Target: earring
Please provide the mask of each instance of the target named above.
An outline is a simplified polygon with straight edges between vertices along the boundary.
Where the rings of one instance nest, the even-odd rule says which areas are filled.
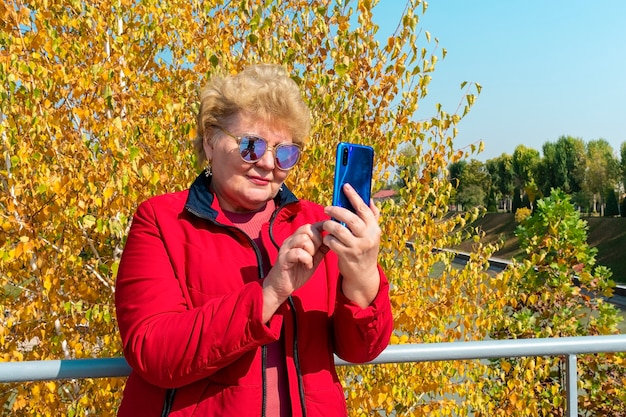
[[[205,176],[208,178],[212,176],[212,170],[210,165],[206,167],[204,171]]]

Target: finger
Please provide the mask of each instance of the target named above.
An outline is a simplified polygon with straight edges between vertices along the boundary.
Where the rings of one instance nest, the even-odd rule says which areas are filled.
[[[374,199],[370,199],[370,208],[373,214],[376,221],[378,222],[380,218],[380,209],[375,204],[373,200]]]
[[[324,230],[323,226],[325,221],[320,221],[309,225],[312,234],[311,237],[317,249],[321,244],[322,246],[322,241]]]
[[[339,223],[335,221],[326,221],[324,224],[324,229],[327,233],[323,238],[323,244],[329,247],[334,250],[336,249],[338,244],[342,246],[348,246],[350,241],[356,237],[351,230]],[[358,219],[356,216],[352,215],[352,219]]]
[[[312,255],[316,255],[317,253],[323,245],[323,226],[324,220],[313,224],[308,225],[309,237],[311,242],[313,246],[313,251]]]
[[[313,239],[315,239],[311,235],[305,234],[298,234],[292,238],[289,244],[288,248],[292,250],[295,249],[300,249],[305,251],[311,256],[313,256],[319,246],[321,242],[316,244]]]
[[[344,186],[344,192],[346,196],[354,208],[357,215],[362,215],[359,213],[365,213],[370,211],[368,205],[352,186],[347,182]]]
[[[337,206],[326,206],[324,209],[325,214],[338,222],[346,223],[351,217],[359,218],[354,213],[346,208],[341,207]]]
[[[319,222],[314,224],[308,224],[300,227],[284,244],[285,248],[301,248],[307,251],[312,257],[322,244],[322,236],[321,232],[323,222]]]
[[[285,259],[287,263],[292,265],[299,264],[303,266],[307,269],[311,269],[314,265],[314,261],[313,254],[308,251],[304,249],[299,247],[295,247],[287,251]]]

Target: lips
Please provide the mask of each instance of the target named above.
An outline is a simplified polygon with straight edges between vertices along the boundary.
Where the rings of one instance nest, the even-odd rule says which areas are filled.
[[[254,177],[250,176],[249,178],[251,181],[252,182],[259,185],[266,185],[270,183],[271,181],[268,179],[267,179],[260,177]]]

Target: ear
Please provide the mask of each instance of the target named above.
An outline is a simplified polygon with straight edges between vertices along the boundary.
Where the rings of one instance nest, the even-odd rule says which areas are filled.
[[[214,146],[213,145],[211,138],[207,135],[206,134],[203,140],[203,147],[207,161],[211,161],[213,157]]]

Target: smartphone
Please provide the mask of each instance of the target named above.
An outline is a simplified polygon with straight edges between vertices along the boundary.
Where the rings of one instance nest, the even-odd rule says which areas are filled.
[[[345,195],[342,189],[344,184],[349,183],[357,192],[369,207],[372,180],[374,152],[372,147],[363,145],[340,142],[336,149],[336,158],[334,178],[334,185],[332,205],[343,207],[355,212],[355,209]]]

